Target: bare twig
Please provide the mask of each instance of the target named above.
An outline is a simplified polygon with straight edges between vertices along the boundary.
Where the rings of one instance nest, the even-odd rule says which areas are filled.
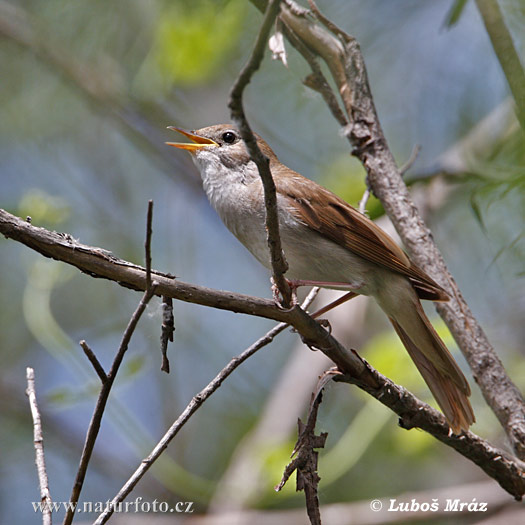
[[[162,357],[161,370],[167,373],[170,373],[170,366],[167,354],[168,342],[173,342],[173,336],[175,329],[173,310],[173,302],[172,298],[163,296],[162,301],[162,313],[161,340],[161,353]]]
[[[77,473],[69,501],[72,505],[69,507],[64,520],[64,525],[71,525],[75,515],[74,506],[78,502],[89,463],[100,428],[100,426],[110,392],[120,366],[138,322],[144,311],[147,305],[156,292],[157,284],[154,280],[150,287],[144,294],[130,320],[123,335],[120,345],[109,372],[107,375],[107,380],[102,385],[88,429]]]
[[[417,143],[413,148],[409,158],[399,169],[400,175],[402,176],[412,167],[418,156],[421,149],[421,146]]]
[[[205,388],[195,395],[185,409],[165,434],[149,455],[142,461],[140,465],[124,485],[104,511],[95,521],[95,525],[101,525],[109,519],[117,505],[124,500],[167,447],[171,441],[192,416],[202,405],[240,365],[259,350],[273,341],[276,336],[290,325],[284,323],[279,323],[266,334],[237,356],[233,358]],[[317,290],[312,290],[301,307],[306,309],[316,296]]]
[[[290,288],[284,277],[288,267],[282,248],[279,233],[276,190],[269,166],[269,160],[261,151],[245,115],[242,98],[244,89],[250,81],[253,74],[260,66],[271,29],[279,12],[281,0],[271,0],[264,16],[253,51],[248,62],[242,69],[231,90],[229,103],[232,119],[238,127],[240,133],[252,160],[256,163],[263,184],[265,201],[267,237],[272,268],[273,280],[283,299],[283,306],[288,309],[292,303],[292,296]]]
[[[367,185],[367,187],[363,193],[363,195],[359,202],[358,208],[360,212],[364,215],[366,214],[366,206],[370,197],[371,193],[371,191],[369,187]]]
[[[29,367],[26,369],[27,387],[26,393],[28,397],[33,421],[34,444],[35,450],[35,460],[38,476],[40,489],[42,517],[42,521],[44,525],[51,525],[52,521],[52,510],[51,505],[52,501],[49,487],[49,483],[46,468],[43,441],[42,423],[36,397],[34,369]]]
[[[307,512],[312,525],[321,525],[321,519],[317,491],[320,478],[317,472],[318,457],[318,453],[315,449],[324,447],[328,433],[315,434],[315,428],[318,410],[320,404],[322,399],[322,392],[318,391],[313,397],[306,425],[299,418],[298,423],[299,436],[291,456],[296,456],[286,467],[281,481],[274,489],[279,492],[283,487],[293,472],[297,470],[296,491],[304,490],[305,494]]]
[[[307,340],[314,346],[322,351],[343,370],[358,377],[367,370],[359,358],[345,348],[297,305],[288,310],[281,309],[273,301],[231,292],[219,291],[174,280],[173,276],[152,270],[152,276],[158,283],[155,294],[193,303],[263,317],[291,324]],[[141,267],[115,257],[109,252],[81,244],[68,234],[61,234],[37,227],[0,209],[0,233],[25,244],[43,255],[66,262],[93,276],[110,279],[125,287],[143,291],[146,287],[145,270]]]
[[[152,226],[153,208],[153,201],[149,199],[148,203],[147,218],[146,234],[145,243],[145,255],[146,277],[146,290],[148,290],[151,285],[151,267],[152,263],[151,250]]]
[[[518,498],[525,493],[525,486],[523,465],[472,433],[448,436],[448,426],[443,416],[435,410],[415,398],[370,367],[356,354],[346,349],[297,305],[288,311],[280,308],[272,301],[230,292],[219,291],[175,281],[172,277],[152,270],[152,275],[159,284],[149,290],[160,296],[168,296],[184,301],[269,318],[289,324],[294,327],[309,344],[318,348],[334,362],[341,371],[351,375],[358,386],[370,393],[376,392],[379,400],[397,413],[402,413],[419,426],[477,464],[514,496]],[[41,254],[66,262],[93,276],[108,278],[127,287],[140,290],[145,290],[145,272],[144,268],[116,258],[100,248],[92,248],[77,242],[70,236],[60,234],[36,227],[0,209],[0,233],[25,244]],[[398,397],[385,396],[385,392],[399,392]]]
[[[103,366],[101,364],[98,360],[96,356],[85,340],[81,340],[79,344],[93,366],[103,385],[107,380],[107,375],[104,370]]]

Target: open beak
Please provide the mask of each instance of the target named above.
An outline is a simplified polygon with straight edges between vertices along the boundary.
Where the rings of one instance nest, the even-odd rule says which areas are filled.
[[[212,140],[205,137],[200,136],[190,131],[188,131],[178,128],[171,126],[167,128],[180,133],[188,138],[194,142],[192,143],[184,143],[166,142],[166,144],[180,149],[183,149],[192,153],[200,149],[210,146],[218,146],[218,144]]]

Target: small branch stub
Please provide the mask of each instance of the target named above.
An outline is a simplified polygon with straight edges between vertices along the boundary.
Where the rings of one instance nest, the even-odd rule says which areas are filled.
[[[299,436],[291,456],[297,456],[286,467],[281,482],[274,489],[279,492],[284,486],[293,472],[297,471],[296,491],[305,491],[307,512],[312,525],[321,525],[321,520],[318,496],[318,485],[321,478],[317,473],[318,459],[318,452],[313,449],[320,448],[324,448],[328,433],[315,434],[315,427],[317,416],[319,406],[322,400],[322,391],[320,390],[312,395],[313,398],[306,425],[299,418],[298,423],[298,430]]]

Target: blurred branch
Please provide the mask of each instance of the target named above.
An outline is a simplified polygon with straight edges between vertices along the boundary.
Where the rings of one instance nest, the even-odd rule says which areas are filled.
[[[249,60],[239,74],[231,90],[229,103],[232,119],[238,127],[251,159],[257,166],[263,185],[266,214],[265,221],[274,284],[281,294],[284,308],[289,308],[292,304],[292,295],[290,287],[284,277],[288,267],[282,247],[279,233],[276,188],[269,166],[269,160],[261,151],[245,115],[242,98],[244,90],[250,81],[252,76],[259,68],[263,58],[270,31],[280,10],[281,0],[271,0],[268,4],[255,45]]]
[[[34,369],[29,367],[26,369],[27,387],[26,393],[28,397],[33,421],[34,444],[36,457],[35,458],[40,488],[42,520],[43,525],[51,525],[52,521],[52,501],[49,488],[49,484],[45,461],[43,442],[43,436],[41,418],[36,397]]]
[[[263,347],[271,343],[276,336],[290,325],[281,322],[273,328],[239,355],[233,358],[205,388],[195,395],[181,414],[168,430],[149,455],[142,462],[133,474],[94,523],[98,525],[105,524],[117,507],[118,503],[122,502],[133,489],[144,475],[166,449],[171,441],[199,408],[241,364]],[[301,306],[306,309],[317,293],[311,293]]]
[[[317,23],[297,9],[294,0],[287,0],[280,16],[288,31],[293,33],[313,53],[325,61],[336,84],[350,124],[344,128],[345,135],[353,146],[353,154],[359,158],[367,172],[367,181],[382,204],[414,261],[448,291],[451,298],[450,302],[437,304],[436,308],[446,323],[467,360],[487,402],[498,418],[509,438],[518,457],[525,458],[525,402],[519,390],[508,376],[494,349],[466,303],[457,285],[449,272],[429,230],[415,206],[385,139],[375,108],[368,81],[365,64],[357,41],[321,15],[313,0],[309,0],[310,7],[321,23]]]
[[[344,379],[372,395],[400,416],[405,428],[418,427],[425,430],[475,463],[518,500],[525,492],[525,469],[522,463],[470,432],[459,435],[449,434],[449,428],[443,415],[376,371],[354,352],[346,349],[298,305],[288,310],[281,309],[272,301],[230,292],[226,292],[183,283],[152,269],[152,277],[159,285],[150,289],[150,293],[208,306],[272,319],[289,324],[297,330],[306,344],[320,350],[332,360],[345,375]],[[77,242],[69,235],[56,233],[32,225],[0,209],[0,234],[22,243],[41,254],[70,264],[94,277],[105,277],[131,289],[146,290],[146,272],[144,268],[114,257],[110,253],[99,248],[93,248]],[[112,376],[113,366],[107,377]]]
[[[258,418],[256,423],[237,445],[229,461],[228,467],[221,477],[208,508],[209,513],[220,514],[226,511],[240,510],[256,506],[264,506],[273,495],[268,489],[267,462],[269,453],[254,453],[254,451],[270,451],[281,450],[288,445],[290,437],[296,429],[295,422],[310,401],[312,391],[321,373],[332,365],[327,357],[319,352],[305,352],[302,344],[298,339],[284,365],[280,367],[279,378],[271,385],[268,396]],[[363,296],[332,311],[330,321],[334,333],[338,333],[342,341],[350,334],[352,341],[362,343],[365,339],[364,321],[369,301],[368,297]],[[332,290],[322,289],[319,299],[329,302],[341,293]],[[288,491],[280,494],[280,499],[292,497]],[[348,453],[339,463],[344,463],[348,457]],[[326,491],[326,480],[323,476],[323,487]]]
[[[160,115],[165,118],[166,108],[150,104],[147,113],[139,109],[139,103],[123,92],[122,77],[115,63],[107,57],[99,56],[100,61],[112,65],[111,69],[98,67],[70,54],[68,46],[56,40],[56,36],[51,34],[40,27],[38,21],[19,5],[0,0],[0,38],[8,39],[31,53],[63,78],[105,118],[110,117],[120,125],[126,135],[138,145],[147,147],[152,154],[151,158],[157,161],[162,169],[173,175],[173,168],[181,165],[190,166],[190,162],[170,154],[163,145],[164,139],[158,125],[152,118],[153,114]],[[197,177],[185,177],[184,181],[189,187],[198,188]],[[187,173],[192,171],[180,169],[180,173]]]
[[[476,4],[480,13],[494,50],[502,68],[517,107],[517,113],[519,121],[524,132],[525,132],[525,71],[513,41],[512,36],[505,22],[503,14],[497,0],[476,0]]]

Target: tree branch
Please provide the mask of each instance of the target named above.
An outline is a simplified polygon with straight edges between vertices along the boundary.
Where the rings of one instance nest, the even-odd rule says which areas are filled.
[[[476,4],[480,13],[494,50],[505,76],[516,105],[518,119],[524,132],[525,132],[525,71],[513,41],[512,36],[506,24],[500,7],[497,0],[476,0]]]
[[[279,230],[276,189],[269,166],[269,159],[262,153],[246,118],[242,101],[243,91],[250,81],[252,76],[259,68],[263,58],[270,31],[280,10],[280,0],[270,0],[253,50],[248,62],[241,71],[232,88],[230,94],[229,106],[232,118],[238,128],[252,161],[256,163],[263,184],[266,213],[265,221],[267,232],[267,240],[269,248],[273,279],[283,299],[283,306],[288,309],[293,302],[290,288],[284,276],[288,266],[282,249]]]
[[[367,172],[367,180],[374,193],[380,200],[414,261],[448,291],[452,299],[446,303],[439,303],[435,306],[460,347],[487,402],[498,418],[509,438],[518,457],[525,458],[525,402],[519,390],[508,376],[494,349],[470,310],[448,269],[428,229],[415,206],[388,147],[377,116],[368,82],[364,61],[357,41],[330,23],[333,34],[309,18],[295,14],[293,0],[288,0],[280,16],[286,27],[314,54],[322,58],[327,64],[337,86],[350,123],[345,129],[345,134],[353,146],[353,152],[362,162]]]
[[[51,506],[52,502],[51,496],[49,488],[49,483],[46,469],[43,442],[43,436],[41,418],[36,397],[35,381],[34,370],[29,367],[26,369],[27,387],[26,393],[28,397],[33,421],[34,442],[35,452],[35,461],[38,475],[42,508],[42,519],[43,525],[51,525],[52,521],[52,510]]]
[[[419,426],[478,465],[490,476],[497,480],[502,487],[518,499],[525,493],[525,469],[522,463],[470,432],[457,435],[448,435],[449,428],[442,414],[419,400],[375,370],[354,352],[346,349],[322,327],[297,305],[289,310],[282,310],[272,301],[230,292],[220,291],[180,282],[165,274],[152,270],[152,277],[159,285],[150,289],[150,293],[202,305],[269,318],[291,325],[297,330],[306,343],[320,350],[331,359],[346,376],[347,380],[369,393],[402,417],[404,424],[407,428]],[[0,209],[0,233],[25,244],[41,254],[70,264],[93,277],[104,277],[134,290],[146,290],[146,272],[144,268],[114,257],[107,251],[78,243],[70,235],[51,232],[43,228],[36,227]]]
[[[105,380],[102,385],[88,429],[77,473],[69,501],[71,504],[66,513],[64,520],[64,525],[70,525],[74,519],[75,513],[74,507],[78,501],[83,485],[89,463],[100,428],[102,419],[112,386],[127,349],[132,336],[135,330],[139,320],[145,310],[147,305],[156,292],[157,284],[154,280],[150,285],[146,277],[146,284],[147,288],[140,302],[132,316],[124,333],[110,370],[107,375]]]
[[[297,305],[289,310],[284,310],[270,300],[225,291],[215,290],[182,282],[168,274],[152,270],[152,277],[158,284],[154,294],[205,306],[263,317],[292,325],[308,343],[322,351],[344,371],[359,377],[366,372],[365,366],[357,356],[345,348],[332,336]],[[100,277],[112,280],[125,287],[142,291],[146,290],[146,271],[142,267],[115,257],[108,251],[84,245],[74,240],[70,235],[51,232],[43,228],[36,227],[0,209],[0,233],[8,237],[23,243],[41,254],[67,263],[94,277]]]
[[[279,323],[266,334],[237,356],[233,358],[205,388],[195,395],[176,421],[172,425],[148,456],[142,461],[140,465],[101,514],[94,523],[100,525],[107,522],[119,503],[123,501],[168,446],[171,441],[192,416],[202,405],[241,364],[263,347],[271,343],[276,336],[290,325],[284,323]],[[302,305],[305,309],[312,302],[316,294],[311,292]]]

